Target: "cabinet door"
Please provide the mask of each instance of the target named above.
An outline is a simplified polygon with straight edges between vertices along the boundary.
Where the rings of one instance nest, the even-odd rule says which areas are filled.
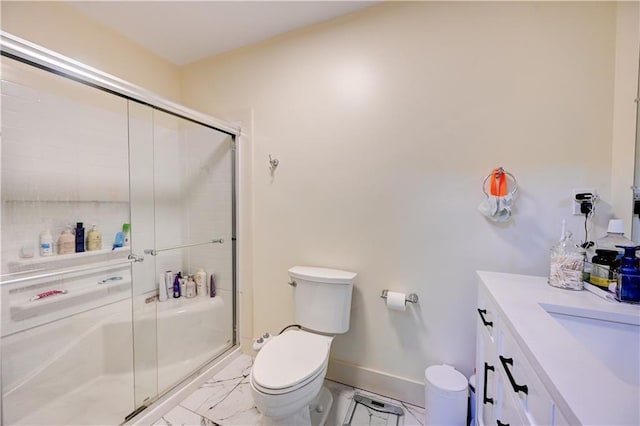
[[[496,365],[496,359],[497,351],[494,337],[495,333],[495,329],[498,317],[496,311],[491,302],[486,296],[481,285],[479,293],[479,299],[477,313],[476,375],[477,379],[476,398],[476,419],[479,424],[488,425],[495,425],[494,407],[495,401],[495,382],[494,378]]]
[[[500,330],[503,340],[503,349],[499,355],[498,364],[497,369],[503,373],[508,382],[506,383],[507,389],[511,391],[513,397],[520,400],[524,411],[531,424],[548,425],[553,423],[553,414],[554,406],[553,401],[531,365],[507,328],[503,326]]]
[[[514,395],[510,388],[510,384],[502,369],[495,375],[496,388],[497,388],[495,415],[496,420],[495,424],[499,426],[509,426],[529,425],[528,419],[524,416],[520,401]]]

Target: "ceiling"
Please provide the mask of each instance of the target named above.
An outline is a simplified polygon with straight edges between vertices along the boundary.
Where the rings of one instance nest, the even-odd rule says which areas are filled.
[[[211,56],[252,44],[295,29],[328,20],[369,6],[379,1],[225,1],[130,1],[67,1],[70,5],[98,22],[173,63],[177,65],[184,65]]]

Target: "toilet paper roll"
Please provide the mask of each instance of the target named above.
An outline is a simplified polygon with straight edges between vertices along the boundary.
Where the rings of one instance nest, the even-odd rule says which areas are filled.
[[[399,311],[406,311],[406,303],[405,301],[406,297],[404,293],[394,292],[389,291],[387,294],[386,304],[389,309]]]

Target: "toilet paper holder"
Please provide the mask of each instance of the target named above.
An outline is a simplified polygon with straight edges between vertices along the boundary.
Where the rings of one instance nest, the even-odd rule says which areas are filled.
[[[417,294],[413,293],[411,293],[405,296],[405,302],[416,303],[418,303],[419,299]],[[387,299],[387,297],[389,290],[387,289],[383,289],[380,297],[384,299]]]

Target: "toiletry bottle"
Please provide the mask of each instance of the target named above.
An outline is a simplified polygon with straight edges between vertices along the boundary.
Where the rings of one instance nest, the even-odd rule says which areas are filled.
[[[618,246],[624,250],[624,254],[621,260],[621,264],[619,270],[616,288],[616,299],[622,302],[633,303],[640,303],[640,260],[636,256],[636,250],[640,249],[640,246]]]
[[[160,302],[167,301],[168,297],[165,273],[160,273],[158,277],[158,299]]]
[[[620,264],[620,260],[618,258],[618,250],[596,249],[596,255],[592,257],[592,266],[589,281],[592,284],[601,287],[607,291],[611,284],[616,283],[615,271],[617,270]]]
[[[210,273],[209,294],[211,298],[212,298],[216,296],[216,289],[215,276],[214,272],[212,272]]]
[[[82,222],[78,222],[76,227],[75,230],[75,252],[79,253],[85,251],[85,230]]]
[[[186,296],[186,287],[187,279],[180,276],[180,281],[179,279],[180,285],[180,290],[181,296],[187,297]]]
[[[635,246],[634,242],[624,236],[624,224],[622,220],[616,219],[611,219],[609,222],[606,236],[603,237],[596,240],[595,245],[595,249],[602,249],[616,251],[619,253],[618,258],[622,257],[624,250],[620,248],[620,246],[627,247]]]
[[[206,273],[203,268],[199,268],[196,273],[194,278],[195,280],[196,286],[196,290],[197,294],[199,297],[203,297],[207,295],[206,274]]]
[[[173,289],[173,298],[180,298],[181,296],[180,276],[180,275],[179,271],[175,276],[174,280]]]
[[[62,232],[58,239],[57,246],[58,244],[58,254],[62,255],[63,254],[70,254],[75,252],[75,238],[69,226],[67,229]]]
[[[574,242],[571,238],[571,232],[565,230],[565,222],[563,219],[562,226],[562,232],[560,241],[552,247],[550,259],[550,273],[548,282],[551,286],[574,290],[581,290],[584,288],[583,279],[585,251]]]
[[[167,270],[164,275],[165,277],[164,282],[165,288],[166,286],[167,295],[169,296],[173,294],[173,286],[174,278],[173,274],[171,270]]]
[[[130,224],[126,223],[123,225],[122,231],[124,235],[124,241],[123,246],[125,246],[125,247],[130,245]]]
[[[49,230],[47,229],[40,234],[40,256],[49,256],[53,255],[53,241],[52,236]]]
[[[112,250],[116,249],[114,248],[119,248],[123,247],[124,241],[124,233],[122,232],[117,232],[115,236],[115,239]]]
[[[185,296],[188,298],[192,298],[196,296],[196,285],[195,283],[193,274],[188,274],[186,282],[186,291]]]
[[[92,227],[87,236],[87,250],[89,251],[102,250],[102,236],[100,232],[96,229],[96,225],[92,225]]]

